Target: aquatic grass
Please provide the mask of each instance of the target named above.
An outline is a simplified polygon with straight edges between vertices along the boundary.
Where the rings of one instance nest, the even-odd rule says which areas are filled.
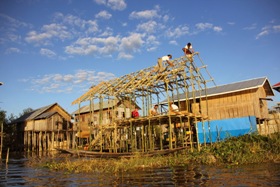
[[[202,146],[200,151],[196,150],[191,153],[190,149],[182,150],[176,153],[164,156],[158,155],[151,157],[145,157],[140,154],[136,154],[131,158],[108,159],[102,158],[75,158],[71,157],[57,158],[53,158],[49,160],[34,161],[33,164],[41,164],[38,166],[47,168],[56,171],[62,171],[66,174],[73,173],[88,173],[92,172],[113,173],[142,170],[154,168],[181,166],[186,166],[190,164],[196,164],[219,165],[221,164],[232,165],[267,162],[270,161],[280,162],[280,133],[276,133],[269,136],[263,136],[255,134],[241,136],[239,137],[230,137],[223,141],[210,145]]]
[[[220,162],[225,163],[233,163],[238,164],[253,163],[264,162],[271,159],[278,158],[280,151],[280,137],[279,133],[275,134],[272,134],[271,137],[258,135],[256,134],[240,136],[241,137],[234,137],[226,139],[225,141],[219,142],[210,147],[210,151]]]

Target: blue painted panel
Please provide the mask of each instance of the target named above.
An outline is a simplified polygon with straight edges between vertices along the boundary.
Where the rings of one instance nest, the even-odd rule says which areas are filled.
[[[253,132],[257,132],[256,116],[248,116],[246,117],[238,118],[234,118],[219,120],[215,120],[205,121],[204,123],[200,122],[198,124],[198,133],[199,143],[211,143],[219,141],[229,137],[245,135]]]

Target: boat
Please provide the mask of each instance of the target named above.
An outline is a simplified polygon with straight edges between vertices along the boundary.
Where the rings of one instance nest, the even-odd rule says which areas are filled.
[[[61,152],[61,153],[65,153],[80,157],[84,157],[103,158],[122,158],[120,157],[127,158],[141,156],[148,156],[165,155],[170,154],[176,152],[180,150],[186,149],[186,147],[177,147],[179,148],[169,149],[157,150],[145,152],[120,152],[116,153],[108,152],[102,152],[90,151],[74,149],[65,149],[57,148],[55,149]]]

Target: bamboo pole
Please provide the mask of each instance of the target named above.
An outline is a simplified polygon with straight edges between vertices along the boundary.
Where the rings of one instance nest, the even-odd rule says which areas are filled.
[[[0,147],[1,145],[0,154],[0,159],[2,159],[2,155],[3,145],[3,135],[4,137],[3,128],[3,122],[1,122],[1,133],[0,131],[1,139],[1,143]]]
[[[6,167],[8,165],[9,159],[9,148],[7,149],[6,162]]]
[[[170,112],[168,112],[168,116],[169,128],[169,138],[168,136],[169,140],[169,149],[172,149],[173,148],[172,143],[172,138],[173,140],[172,135],[172,129],[171,125],[172,125],[171,119]],[[168,87],[168,80],[165,80],[166,86],[167,99],[168,103],[168,110],[171,111],[170,106],[169,104],[170,100],[168,92],[169,92]]]

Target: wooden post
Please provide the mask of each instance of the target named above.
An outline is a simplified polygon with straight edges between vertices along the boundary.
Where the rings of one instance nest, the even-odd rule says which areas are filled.
[[[54,118],[52,115],[52,123],[51,136],[51,148],[53,151],[54,147],[54,139],[55,135],[54,130]],[[57,148],[57,143],[56,146]]]
[[[148,141],[149,145],[148,143],[149,147],[149,150],[152,150],[152,131],[150,121],[149,119],[148,130],[148,134],[149,138],[148,139],[149,143]]]
[[[3,134],[4,136],[3,129],[3,122],[1,122],[1,132],[0,133],[1,137],[1,141],[0,144],[1,142],[0,147],[1,145],[0,154],[0,159],[2,159],[2,155],[3,145]]]
[[[38,139],[38,150],[41,151],[42,151],[42,142],[41,144],[42,140],[42,131],[40,131],[38,135],[39,136]]]
[[[9,157],[9,149],[8,147],[6,158],[6,167],[8,165]]]

